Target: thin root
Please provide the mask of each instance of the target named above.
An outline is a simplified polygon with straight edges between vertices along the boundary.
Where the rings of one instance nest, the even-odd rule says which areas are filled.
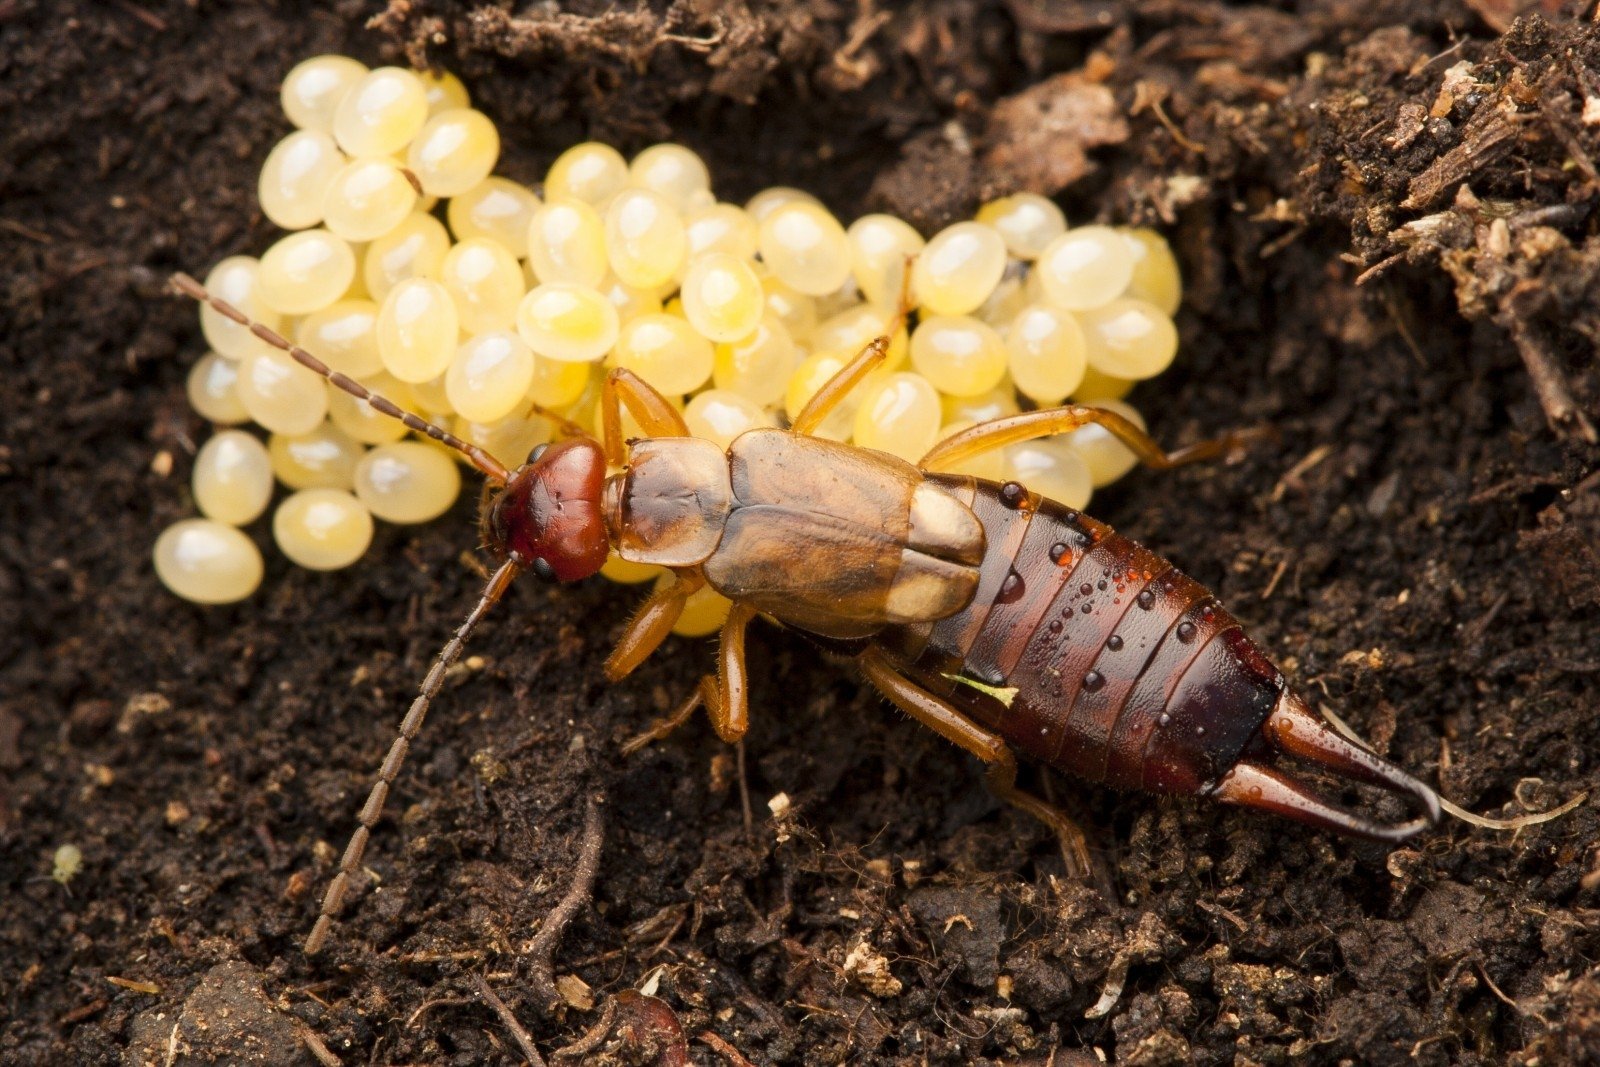
[[[749,1060],[744,1057],[738,1050],[725,1040],[711,1031],[706,1030],[697,1035],[697,1040],[707,1045],[722,1056],[733,1067],[753,1067]]]
[[[1439,802],[1442,809],[1460,820],[1481,828],[1499,831],[1516,831],[1526,827],[1555,820],[1580,806],[1588,797],[1588,792],[1582,792],[1558,807],[1546,812],[1529,814],[1507,819],[1500,819],[1476,814],[1468,811],[1441,796]],[[1322,706],[1319,710],[1337,732],[1353,743],[1371,751],[1370,744],[1328,707]]]
[[[480,996],[496,1013],[519,1047],[527,1063],[536,1067],[546,1067],[545,1062],[535,1047],[531,1036],[518,1020],[501,998],[496,995],[485,978],[474,972],[473,977]]]
[[[1529,814],[1507,819],[1499,819],[1472,813],[1441,797],[1441,807],[1450,814],[1463,821],[1478,827],[1499,831],[1513,831],[1554,820],[1570,812],[1587,800],[1589,794],[1584,791],[1560,806],[1547,812]]]
[[[590,796],[586,809],[580,853],[576,862],[572,884],[566,894],[550,913],[535,936],[528,942],[525,951],[530,963],[528,981],[532,992],[548,1010],[563,1001],[554,983],[552,959],[566,926],[591,896],[596,878],[605,837],[605,824],[602,809],[605,799],[597,794]]]

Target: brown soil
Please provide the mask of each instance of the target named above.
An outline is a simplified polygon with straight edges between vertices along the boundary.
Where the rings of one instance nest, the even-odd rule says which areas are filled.
[[[0,6],[0,992],[3,1062],[522,1062],[514,1032],[479,993],[484,977],[545,1057],[600,1028],[569,1062],[668,1063],[690,1061],[792,1064],[1123,1063],[1558,1063],[1600,1060],[1600,698],[1600,451],[1595,445],[1600,258],[1592,212],[1600,192],[1600,34],[1557,6],[1499,36],[1514,3],[1315,0],[1288,10],[1187,0],[939,1],[896,12],[832,1],[574,5],[578,14],[510,16],[539,6],[396,0],[373,25],[371,6],[6,0]],[[882,206],[934,228],[1011,185],[1061,193],[1071,218],[1153,222],[1172,234],[1190,281],[1179,367],[1134,395],[1164,442],[1270,421],[1283,439],[1237,463],[1130,477],[1094,510],[1212,584],[1303,688],[1466,808],[1506,817],[1592,796],[1560,820],[1509,835],[1451,823],[1393,853],[1251,814],[1030,778],[1087,825],[1117,884],[1114,898],[1064,880],[1052,839],[986,794],[976,764],[896,715],[802,642],[765,627],[752,634],[755,718],[742,769],[756,817],[747,834],[733,755],[700,722],[630,761],[617,746],[682,694],[709,661],[706,643],[676,640],[624,685],[604,686],[598,668],[635,598],[599,581],[559,590],[526,581],[472,648],[483,664],[447,690],[373,844],[364,881],[326,956],[308,961],[298,947],[403,702],[474,595],[472,502],[425,529],[385,529],[361,566],[321,577],[272,561],[263,593],[236,608],[200,610],[164,593],[147,563],[154,534],[191,510],[186,476],[205,427],[185,407],[182,375],[202,348],[193,307],[163,294],[163,278],[271,240],[254,204],[254,173],[284,128],[275,87],[293,61],[329,49],[452,66],[506,133],[505,173],[532,180],[564,146],[591,135],[630,150],[669,137],[704,151],[730,199],[776,182],[814,188],[843,216]],[[568,888],[592,794],[607,828],[593,900],[581,901],[552,962],[567,1001],[552,1007],[527,945]],[[67,886],[50,879],[54,849],[72,843],[85,861]],[[611,996],[649,978],[661,1003]]]

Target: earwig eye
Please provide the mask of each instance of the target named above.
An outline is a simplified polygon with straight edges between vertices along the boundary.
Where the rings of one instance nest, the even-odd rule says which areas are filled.
[[[548,443],[543,443],[534,447],[528,456],[527,463],[530,465],[537,462],[549,447]]]
[[[533,561],[532,568],[538,577],[546,581],[556,581],[556,572],[550,563],[545,558],[537,558]]]

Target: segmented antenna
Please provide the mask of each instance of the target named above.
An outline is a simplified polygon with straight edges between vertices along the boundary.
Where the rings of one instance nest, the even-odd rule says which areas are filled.
[[[226,318],[247,328],[258,338],[285,353],[302,365],[326,379],[336,387],[368,403],[373,409],[398,420],[406,426],[464,454],[476,469],[490,479],[502,484],[509,480],[510,473],[506,466],[486,451],[407,411],[343,373],[333,370],[315,356],[284,338],[272,329],[252,320],[237,308],[210,293],[199,283],[185,273],[172,274],[170,282],[177,291],[211,307]]]
[[[359,824],[349,840],[337,873],[327,889],[318,918],[304,945],[305,954],[315,955],[323,948],[355,872],[359,867],[373,828],[381,816],[390,790],[423,723],[431,702],[441,687],[447,672],[461,654],[467,640],[480,621],[501,597],[519,572],[517,564],[508,559],[492,575],[480,600],[439,654],[402,722],[359,816]]]
[[[319,916],[303,948],[308,955],[317,954],[324,946],[377,821],[381,817],[387,797],[449,668],[455,663],[476,626],[508,588],[521,569],[508,559],[492,575],[480,600],[442,650],[399,727],[398,733],[382,764],[334,878],[325,895]],[[464,454],[476,468],[493,482],[504,484],[511,478],[508,469],[488,452],[405,410],[346,375],[333,370],[315,356],[211,293],[187,274],[174,273],[170,282],[179,292],[208,305],[229,320],[247,327],[254,335],[343,390],[404,425]]]

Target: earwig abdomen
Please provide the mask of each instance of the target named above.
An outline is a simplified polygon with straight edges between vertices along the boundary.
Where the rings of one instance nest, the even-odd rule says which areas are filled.
[[[911,664],[917,680],[1029,757],[1089,781],[1158,792],[1205,793],[1253,746],[1283,692],[1283,679],[1207,589],[1160,557],[1095,520],[1050,501],[1029,496],[1014,508],[1004,487],[967,478],[936,478],[975,510],[989,537],[978,590],[966,608],[929,626],[883,634],[879,638]]]

